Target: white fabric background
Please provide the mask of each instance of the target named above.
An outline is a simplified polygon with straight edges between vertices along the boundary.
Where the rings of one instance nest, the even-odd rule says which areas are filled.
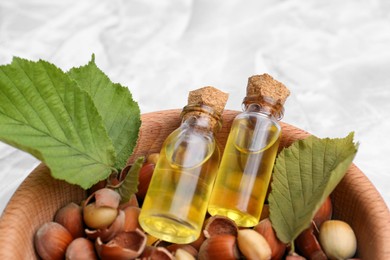
[[[248,76],[266,72],[287,85],[292,93],[286,104],[284,121],[306,130],[320,137],[344,137],[351,131],[355,131],[355,139],[361,143],[354,163],[368,176],[390,206],[390,173],[388,165],[390,114],[390,0],[345,0],[311,1],[255,0],[245,1],[231,0],[211,1],[173,0],[169,1],[135,0],[66,0],[62,1],[44,0],[0,0],[0,64],[8,64],[14,56],[36,60],[41,59],[47,60],[66,70],[72,67],[86,64],[95,52],[97,65],[114,81],[129,87],[143,113],[164,109],[181,108],[185,105],[188,91],[210,84],[231,94],[226,108],[240,110]],[[0,213],[19,184],[39,162],[29,155],[0,142]]]

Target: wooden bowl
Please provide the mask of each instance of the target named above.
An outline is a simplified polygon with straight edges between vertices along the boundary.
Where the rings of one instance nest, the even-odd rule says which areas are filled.
[[[67,203],[73,201],[79,203],[87,194],[80,188],[52,178],[47,167],[41,164],[27,177],[17,190],[6,207],[0,220],[0,259],[32,259],[37,258],[33,245],[33,235],[39,226],[52,219],[56,210]],[[334,218],[343,220],[349,223],[357,234],[358,246],[357,256],[362,259],[390,259],[390,213],[384,201],[376,189],[366,177],[356,166],[352,165],[343,179],[331,195],[334,207]],[[180,125],[179,110],[166,110],[142,115],[142,123],[139,142],[132,156],[146,155],[153,152],[159,152],[162,143],[169,134]],[[294,140],[306,138],[309,133],[282,122],[283,135],[280,147],[289,146]],[[224,147],[231,123],[239,111],[225,111],[223,118],[223,126],[217,137],[222,149]]]

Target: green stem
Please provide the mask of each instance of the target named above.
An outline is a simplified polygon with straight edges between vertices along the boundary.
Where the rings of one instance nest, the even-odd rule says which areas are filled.
[[[290,242],[290,248],[289,255],[293,255],[295,253],[295,249],[294,240]]]

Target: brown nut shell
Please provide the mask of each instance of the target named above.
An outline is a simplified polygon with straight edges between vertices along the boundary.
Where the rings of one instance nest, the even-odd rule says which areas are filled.
[[[66,260],[84,259],[93,260],[97,260],[97,256],[95,250],[93,242],[87,238],[79,237],[72,241],[67,248],[65,258],[66,256]]]
[[[64,227],[58,223],[54,222],[47,222],[40,227],[35,234],[34,238],[34,242],[35,248],[39,256],[44,260],[48,259],[49,260],[64,259],[65,255],[66,249],[71,242],[72,242],[73,238],[69,231]]]
[[[138,199],[141,201],[143,201],[146,195],[151,179],[152,176],[155,168],[155,164],[151,163],[145,163],[141,168],[139,173],[138,182],[139,180],[138,186],[138,190],[136,194]]]
[[[306,258],[295,253],[291,254],[293,255],[287,255],[285,259],[288,260],[306,260]]]
[[[264,218],[266,219],[261,220],[253,229],[259,233],[265,238],[269,245],[271,249],[272,254],[271,255],[271,259],[281,259],[282,257],[285,253],[287,246],[281,241],[277,238],[276,233],[272,227],[272,226],[271,222],[269,218]]]
[[[332,199],[328,196],[323,203],[313,218],[313,220],[315,224],[317,229],[319,229],[322,223],[326,221],[331,219],[333,211],[333,206],[331,200]]]
[[[264,204],[262,210],[260,218],[260,221],[266,218],[269,218],[269,204]]]
[[[235,236],[237,236],[238,232],[238,227],[236,223],[234,221],[227,217],[218,215],[216,215],[207,219],[205,224],[203,233],[206,238],[211,238],[209,237],[224,234],[229,234]]]
[[[149,260],[152,252],[153,251],[157,248],[155,247],[150,245],[146,245],[142,253],[139,257],[139,258],[143,260],[145,259]]]
[[[82,207],[79,205],[73,202],[71,202],[66,205],[58,210],[55,215],[54,220],[56,222],[60,224],[66,228],[71,234],[73,238],[83,237],[85,235],[84,230],[84,225],[82,213]]]
[[[303,231],[295,240],[295,246],[301,255],[309,259],[323,260],[327,260],[328,259],[324,252],[323,251],[317,238],[314,232],[315,232],[315,225],[313,220],[311,226]]]
[[[171,252],[167,249],[163,247],[148,246],[147,245],[139,258],[142,260],[171,260],[175,259]]]
[[[128,207],[139,207],[139,204],[137,196],[135,194],[131,194],[133,195],[130,195],[130,199],[126,202],[122,203],[119,205],[119,209],[123,209],[122,210]]]
[[[96,240],[95,245],[98,255],[102,259],[133,259],[141,255],[146,245],[146,237],[145,233],[138,229],[134,231],[126,232],[122,232],[118,234],[111,240],[104,244],[99,237]]]
[[[226,234],[221,234],[223,235],[213,236],[205,240],[201,246],[198,255],[198,260],[231,260],[240,259],[240,254],[237,245],[237,240],[235,236]]]
[[[196,249],[198,252],[200,248],[200,247],[202,244],[206,239],[205,235],[204,237],[204,232],[201,232],[200,236],[194,241],[188,244],[190,245]]]
[[[141,230],[143,230],[142,229],[139,223],[138,218],[140,214],[141,209],[137,207],[126,207],[123,211],[125,215],[123,230],[127,232],[128,231],[133,231],[137,229],[137,228]]]
[[[119,193],[112,189],[108,188],[104,188],[96,191],[91,195],[89,199],[87,199],[87,203],[88,203],[93,199],[94,199],[97,207],[108,207],[112,208],[117,209],[119,205],[121,200],[121,195],[120,197]]]
[[[171,260],[175,259],[173,255],[167,249],[163,247],[156,247],[151,253],[149,258],[147,259],[156,260]]]
[[[174,253],[179,249],[183,250],[187,252],[191,255],[196,258],[198,254],[198,250],[197,250],[192,246],[188,244],[172,244],[166,247],[171,253]]]

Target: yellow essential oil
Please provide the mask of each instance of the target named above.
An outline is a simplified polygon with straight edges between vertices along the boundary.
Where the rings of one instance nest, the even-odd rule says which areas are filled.
[[[235,221],[238,226],[245,227],[252,227],[258,223],[267,193],[280,140],[281,132],[281,128],[278,121],[280,120],[283,114],[283,105],[284,99],[278,95],[289,95],[288,89],[285,93],[285,87],[271,78],[268,74],[251,77],[248,82],[247,97],[244,99],[245,111],[237,116],[233,121],[219,168],[216,181],[213,189],[208,208],[208,212],[212,215],[220,215],[225,216]]]
[[[221,215],[229,217],[242,227],[250,227],[256,225],[259,220],[270,180],[273,167],[279,144],[280,136],[280,126],[275,122],[271,120],[266,120],[262,123],[262,116],[254,112],[237,117],[234,121],[226,144],[219,171],[214,188],[213,195],[210,201],[209,208],[210,215]]]
[[[197,239],[200,234],[207,208],[207,204],[215,178],[219,162],[219,150],[216,146],[215,141],[205,140],[200,136],[195,133],[190,133],[182,132],[177,130],[166,141],[166,143],[163,147],[157,164],[146,196],[142,208],[142,212],[139,219],[142,227],[147,232],[163,240],[178,243],[189,243]],[[179,148],[179,152],[175,152],[176,148]]]
[[[151,235],[165,241],[180,244],[191,243],[199,237],[207,211],[207,207],[220,162],[220,153],[213,134],[221,127],[220,112],[214,110],[206,105],[189,105],[184,108],[182,115],[183,119],[181,126],[170,134],[165,141],[161,149],[159,158],[154,171],[139,217],[139,223],[144,230]]]

